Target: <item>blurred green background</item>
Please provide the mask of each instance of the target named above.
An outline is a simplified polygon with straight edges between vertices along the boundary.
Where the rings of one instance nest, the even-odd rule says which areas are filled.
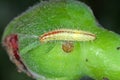
[[[120,0],[80,0],[82,1],[89,5],[92,9],[99,23],[104,27],[110,30],[114,31],[118,33],[120,33],[120,15],[119,17],[120,13]],[[4,30],[7,25],[12,19],[20,14],[30,7],[36,4],[37,3],[39,3],[39,0],[0,0],[0,41],[1,43],[1,38]],[[23,73],[19,73],[17,72],[17,68],[11,63],[4,49],[2,47],[0,42],[0,80],[34,80],[28,77],[24,74]]]

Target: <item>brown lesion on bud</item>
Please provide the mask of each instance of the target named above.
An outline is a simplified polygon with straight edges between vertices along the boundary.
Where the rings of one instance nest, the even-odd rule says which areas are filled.
[[[73,51],[74,47],[73,43],[71,42],[65,42],[62,44],[62,48],[64,52],[69,53]]]

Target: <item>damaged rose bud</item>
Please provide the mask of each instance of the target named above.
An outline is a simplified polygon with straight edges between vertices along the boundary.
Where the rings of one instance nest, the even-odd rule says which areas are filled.
[[[119,49],[120,43],[120,35],[105,29],[100,26],[96,20],[91,10],[88,6],[83,3],[76,0],[51,0],[49,1],[41,1],[41,3],[34,6],[21,15],[17,17],[12,21],[9,23],[4,32],[2,40],[3,45],[5,46],[11,61],[18,67],[19,71],[19,72],[23,72],[37,80],[76,80],[85,79],[87,78],[83,76],[88,76],[92,79],[99,80],[120,80],[120,47]]]

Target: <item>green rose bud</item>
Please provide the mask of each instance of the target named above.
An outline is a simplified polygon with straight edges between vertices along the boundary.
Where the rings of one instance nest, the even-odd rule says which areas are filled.
[[[97,22],[90,8],[84,4],[84,3],[73,0],[53,0],[49,1],[42,1],[41,3],[34,6],[19,16],[9,23],[4,32],[3,39],[2,37],[3,45],[5,46],[9,56],[12,62],[16,64],[20,71],[24,72],[28,75],[38,80],[80,80],[83,76],[88,76],[96,80],[120,80],[120,68],[119,70],[120,62],[120,35],[117,34],[111,31],[109,31],[101,27]]]

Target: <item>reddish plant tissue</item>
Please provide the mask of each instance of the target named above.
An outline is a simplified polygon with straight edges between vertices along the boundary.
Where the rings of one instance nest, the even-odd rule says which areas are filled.
[[[32,75],[28,70],[22,61],[19,54],[18,42],[18,38],[17,34],[12,34],[8,36],[7,36],[4,41],[4,43],[3,43],[6,48],[11,61],[16,64],[17,68],[18,66],[18,71],[21,72],[25,72],[27,75],[32,76]]]
[[[10,42],[7,44],[11,45],[8,47],[11,47],[13,51],[13,53],[16,59],[17,60],[22,63],[21,59],[20,61],[20,56],[18,54],[18,45],[17,41],[18,43],[18,39],[17,35],[10,35],[12,36],[8,37],[8,41],[6,42]]]

